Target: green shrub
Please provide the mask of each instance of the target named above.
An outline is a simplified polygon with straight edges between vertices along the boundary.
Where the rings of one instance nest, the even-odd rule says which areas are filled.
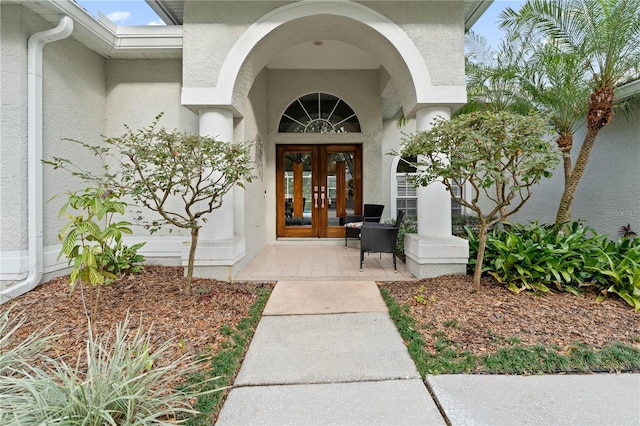
[[[477,235],[478,216],[472,215],[468,215],[465,214],[461,215],[453,215],[451,219],[452,221],[452,234],[459,237],[466,238],[467,234],[466,229],[468,226]]]
[[[157,361],[169,347],[170,343],[166,343],[157,348],[152,348],[149,332],[144,334],[140,326],[133,336],[129,336],[129,318],[116,326],[115,334],[98,338],[90,331],[85,353],[79,357],[74,367],[63,361],[42,356],[43,369],[30,368],[23,373],[2,379],[3,395],[6,389],[12,389],[12,398],[0,398],[0,413],[3,413],[2,424],[116,425],[177,424],[181,417],[198,413],[190,406],[196,397],[220,390],[198,391],[194,385],[177,391],[174,387],[183,380],[183,375],[194,373],[201,363],[186,355],[160,366]],[[22,369],[22,365],[18,362],[15,369]]]
[[[495,229],[488,235],[483,272],[491,275],[499,282],[504,284],[513,291],[531,290],[548,293],[551,289],[578,293],[581,287],[592,285],[598,287],[603,297],[610,293],[615,293],[636,309],[640,311],[640,243],[635,240],[623,239],[617,242],[609,241],[606,236],[597,234],[591,229],[578,222],[569,223],[558,232],[553,225],[544,225],[534,222],[526,225],[515,224],[506,229]],[[477,237],[470,227],[466,227],[470,250],[470,265],[473,266],[478,245]]]
[[[404,250],[404,246],[405,234],[417,233],[417,217],[409,217],[405,216],[399,228],[398,233],[398,237],[396,241],[396,253],[402,256],[405,254]]]
[[[128,247],[122,245],[121,239],[123,234],[131,234],[130,223],[125,221],[115,221],[116,215],[124,215],[126,203],[120,201],[119,195],[113,191],[96,188],[88,188],[68,194],[68,199],[60,211],[60,215],[64,214],[68,221],[57,237],[63,242],[60,256],[65,255],[73,269],[69,278],[72,293],[79,281],[86,284],[89,294],[91,319],[96,319],[100,300],[100,286],[109,284],[120,274],[126,270],[137,270],[136,263],[144,261],[144,257],[136,253],[143,243]],[[68,213],[69,208],[73,210],[74,214]]]

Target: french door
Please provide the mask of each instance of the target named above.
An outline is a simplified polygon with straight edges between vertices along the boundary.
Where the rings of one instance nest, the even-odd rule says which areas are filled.
[[[278,145],[276,162],[277,170],[276,195],[277,237],[304,237],[333,238],[344,237],[344,216],[354,214],[362,214],[362,145]]]

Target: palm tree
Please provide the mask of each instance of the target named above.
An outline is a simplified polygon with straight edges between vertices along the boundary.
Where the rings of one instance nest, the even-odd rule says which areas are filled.
[[[527,50],[523,47],[528,45],[528,38],[514,31],[507,31],[504,38],[496,49],[491,48],[485,38],[470,30],[465,37],[465,45],[467,52],[465,59],[465,67],[467,78],[467,89],[471,99],[467,104],[457,111],[456,115],[482,110],[501,111],[507,111],[525,114],[531,110],[531,105],[522,92],[518,79],[519,75],[527,60]]]
[[[640,2],[636,0],[530,0],[518,11],[508,8],[501,15],[503,28],[513,30],[524,29],[533,31],[535,35],[550,41],[568,55],[574,56],[576,76],[588,73],[590,77],[590,92],[586,112],[586,133],[579,154],[569,174],[556,216],[556,224],[559,225],[570,220],[571,207],[577,186],[583,174],[599,131],[610,123],[614,113],[615,87],[629,80],[640,62]]]
[[[522,90],[528,94],[536,108],[549,117],[556,134],[556,143],[562,153],[565,185],[571,178],[573,168],[571,154],[575,133],[581,125],[586,112],[591,89],[589,81],[584,72],[580,76],[577,72],[582,68],[575,55],[564,52],[554,43],[545,43],[537,46],[534,52],[523,69],[519,78]]]

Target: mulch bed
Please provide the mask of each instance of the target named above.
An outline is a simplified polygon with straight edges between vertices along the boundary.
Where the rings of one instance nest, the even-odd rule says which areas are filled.
[[[635,312],[625,301],[612,296],[602,302],[597,302],[595,293],[587,293],[577,296],[567,293],[556,293],[542,295],[526,292],[515,294],[497,283],[491,278],[483,278],[481,291],[477,293],[472,292],[472,276],[452,275],[412,282],[378,283],[391,293],[401,306],[406,305],[410,306],[410,315],[418,320],[420,333],[425,337],[429,351],[433,349],[437,338],[445,335],[461,350],[468,350],[476,354],[481,354],[494,352],[515,338],[523,345],[556,345],[562,349],[569,348],[579,342],[587,344],[596,349],[603,348],[614,342],[619,342],[640,350],[640,312]],[[423,292],[418,291],[424,286]]]
[[[151,330],[152,347],[170,340],[174,343],[165,355],[173,360],[184,354],[196,355],[205,352],[216,353],[227,337],[219,331],[223,325],[234,327],[242,318],[247,316],[249,308],[256,301],[258,290],[264,287],[272,287],[273,283],[254,282],[244,283],[230,283],[207,279],[193,279],[193,296],[182,295],[183,267],[146,266],[142,273],[121,278],[109,286],[102,287],[99,317],[93,324],[94,334],[100,335],[114,330],[114,324],[125,319],[128,313],[130,319],[129,326],[133,332],[141,323],[144,330]],[[88,332],[88,323],[80,287],[70,296],[68,277],[61,277],[52,280],[24,295],[0,306],[0,312],[12,308],[12,315],[22,312],[27,320],[17,333],[17,338],[42,329],[51,324],[50,334],[57,335],[52,348],[47,354],[53,357],[62,357],[68,362],[75,364],[78,354],[85,349]]]
[[[414,282],[378,283],[391,293],[401,305],[409,305],[411,314],[420,324],[419,329],[431,348],[443,333],[461,349],[478,354],[493,352],[516,337],[524,345],[546,344],[567,348],[579,341],[600,349],[615,341],[640,349],[640,312],[636,313],[621,299],[613,297],[597,303],[595,294],[589,292],[579,296],[566,293],[555,293],[544,296],[526,292],[515,294],[499,285],[492,278],[483,278],[482,290],[478,293],[472,292],[471,276],[452,275]],[[112,330],[115,322],[122,321],[129,312],[131,329],[136,329],[141,322],[145,330],[151,328],[153,345],[170,340],[174,343],[167,355],[176,357],[185,352],[196,354],[209,351],[215,354],[227,337],[221,331],[222,325],[233,326],[248,313],[248,309],[256,301],[258,289],[272,287],[273,283],[262,282],[232,283],[203,279],[193,280],[194,296],[182,295],[183,268],[177,267],[147,266],[143,273],[123,278],[103,288],[99,317],[92,326],[98,335]],[[13,307],[13,313],[23,312],[28,321],[19,329],[18,338],[52,324],[50,333],[58,335],[50,355],[74,362],[79,352],[84,350],[87,336],[87,321],[80,290],[69,296],[67,276],[53,280],[10,302],[0,306],[0,312]],[[421,294],[423,304],[413,298]]]

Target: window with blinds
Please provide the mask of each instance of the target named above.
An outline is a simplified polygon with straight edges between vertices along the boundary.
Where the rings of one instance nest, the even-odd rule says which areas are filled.
[[[416,163],[418,157],[407,157],[405,158],[400,158],[396,171],[396,186],[397,184],[396,207],[397,211],[404,210],[407,217],[417,217],[417,194],[416,189],[411,183],[409,177],[416,173],[416,168],[411,165]],[[462,206],[452,199],[451,202],[451,216],[459,216],[463,214]],[[463,188],[459,186],[453,186],[454,196],[464,196]]]

